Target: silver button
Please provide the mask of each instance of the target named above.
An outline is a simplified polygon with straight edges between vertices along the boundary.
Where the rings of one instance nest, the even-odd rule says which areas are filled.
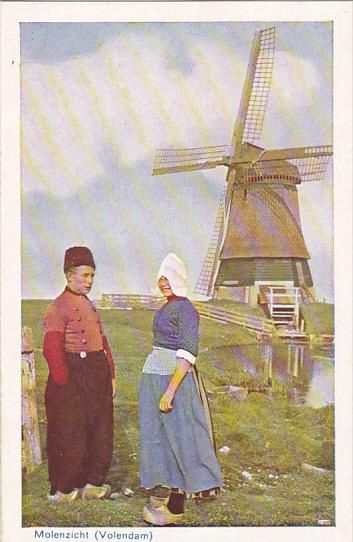
[[[86,352],[82,351],[80,353],[80,357],[82,358],[86,358],[87,355]]]

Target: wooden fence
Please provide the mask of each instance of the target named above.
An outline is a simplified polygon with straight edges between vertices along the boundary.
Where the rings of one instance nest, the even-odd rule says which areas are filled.
[[[162,305],[164,301],[163,297],[158,297],[149,295],[131,294],[102,294],[101,300],[97,302],[97,307],[104,309],[110,309],[112,308],[125,310],[143,308],[154,310],[158,309]]]
[[[222,322],[229,323],[244,327],[258,334],[270,335],[275,331],[272,320],[262,317],[254,315],[245,315],[241,312],[234,309],[223,309],[211,306],[205,302],[193,301],[194,306],[196,307],[201,316]],[[114,309],[129,310],[141,308],[146,308],[154,310],[158,309],[164,302],[163,298],[149,295],[129,294],[102,294],[102,298],[97,304],[97,308],[108,309]]]
[[[196,307],[200,315],[211,319],[234,324],[248,329],[260,334],[269,335],[275,332],[273,321],[267,318],[249,314],[245,315],[241,312],[234,309],[224,309],[217,307],[213,307],[203,302],[193,301],[194,306]]]
[[[21,367],[22,383],[22,401],[21,405],[22,431],[22,466],[28,472],[33,471],[36,465],[42,462],[37,408],[36,395],[35,373],[32,328],[24,327],[22,329]]]

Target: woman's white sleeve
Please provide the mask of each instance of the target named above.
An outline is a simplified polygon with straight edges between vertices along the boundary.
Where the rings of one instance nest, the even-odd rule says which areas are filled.
[[[178,349],[176,353],[176,355],[178,358],[182,358],[187,360],[189,363],[194,364],[195,364],[196,358],[194,355],[186,350],[182,349]]]

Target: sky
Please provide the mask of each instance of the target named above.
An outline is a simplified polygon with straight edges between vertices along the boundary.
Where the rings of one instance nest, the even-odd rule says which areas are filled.
[[[65,249],[74,245],[85,245],[91,248],[97,264],[95,283],[90,296],[98,299],[102,293],[151,293],[161,260],[170,250],[179,255],[188,267],[190,293],[195,285],[207,251],[226,174],[225,168],[153,177],[152,173],[156,148],[230,145],[254,32],[272,26],[276,27],[275,63],[262,136],[255,143],[267,149],[332,144],[332,28],[330,23],[215,22],[211,23],[21,23],[21,184],[22,206],[22,294],[24,298],[54,298],[62,289],[65,282],[62,268]],[[303,232],[311,258],[309,262],[318,298],[333,302],[333,174],[330,166],[323,181],[304,183],[298,188]]]

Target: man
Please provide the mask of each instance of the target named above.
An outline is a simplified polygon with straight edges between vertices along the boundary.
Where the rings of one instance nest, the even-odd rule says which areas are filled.
[[[66,288],[47,309],[44,319],[45,332],[43,352],[50,369],[45,394],[45,402],[47,418],[47,451],[49,478],[51,485],[48,501],[54,503],[70,502],[80,496],[84,499],[104,498],[110,494],[110,486],[104,483],[111,463],[113,446],[113,398],[115,394],[115,376],[114,363],[107,340],[102,328],[100,317],[93,304],[87,297],[93,283],[95,264],[92,253],[88,248],[76,246],[66,250],[64,262],[64,270],[67,282]]]

